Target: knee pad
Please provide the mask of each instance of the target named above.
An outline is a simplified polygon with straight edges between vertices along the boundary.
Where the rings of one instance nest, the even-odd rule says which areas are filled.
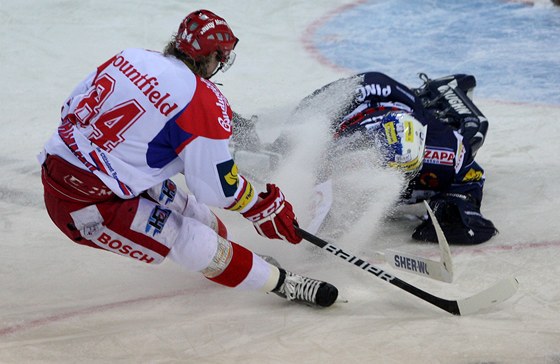
[[[220,236],[225,239],[227,239],[227,230],[224,224],[210,209],[207,205],[198,202],[193,195],[189,195],[187,201],[183,214],[184,216],[192,218],[200,222],[209,227],[213,230]]]

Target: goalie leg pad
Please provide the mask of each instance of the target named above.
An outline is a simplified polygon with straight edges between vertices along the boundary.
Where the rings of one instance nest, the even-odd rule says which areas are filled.
[[[447,194],[444,198],[440,198],[430,201],[430,205],[446,237],[450,244],[465,245],[471,245],[484,243],[499,232],[491,221],[483,217],[478,206],[466,196],[454,194]],[[437,235],[432,221],[428,218],[417,227],[412,234],[412,238],[421,241],[437,242]]]

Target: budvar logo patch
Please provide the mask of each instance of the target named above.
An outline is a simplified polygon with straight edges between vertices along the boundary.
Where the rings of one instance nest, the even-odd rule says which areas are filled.
[[[217,169],[219,176],[221,185],[225,196],[228,197],[234,196],[235,192],[237,191],[239,179],[238,178],[238,169],[233,160],[228,160],[228,161],[221,163],[217,165]]]
[[[151,213],[147,223],[145,233],[151,233],[153,237],[161,232],[168,218],[172,211],[163,208],[159,206],[155,206]],[[152,230],[153,227],[153,232]]]

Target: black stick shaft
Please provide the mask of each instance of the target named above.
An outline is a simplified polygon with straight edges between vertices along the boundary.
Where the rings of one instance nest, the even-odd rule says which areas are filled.
[[[399,287],[405,291],[450,313],[456,315],[461,315],[457,301],[451,301],[435,296],[412,285],[392,275],[360,258],[353,255],[304,230],[297,226],[294,227],[303,239],[356,266],[395,286]]]

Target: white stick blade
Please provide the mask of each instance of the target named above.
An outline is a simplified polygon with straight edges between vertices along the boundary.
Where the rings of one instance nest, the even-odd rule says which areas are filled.
[[[434,226],[437,235],[439,247],[440,247],[441,261],[444,268],[448,274],[451,278],[450,283],[453,279],[453,265],[451,257],[451,253],[450,248],[443,232],[427,201],[424,201],[425,206]]]
[[[505,301],[514,295],[518,289],[519,283],[516,278],[512,277],[498,282],[498,283],[483,291],[473,296],[457,301],[460,313],[460,315],[469,315],[503,302]]]

